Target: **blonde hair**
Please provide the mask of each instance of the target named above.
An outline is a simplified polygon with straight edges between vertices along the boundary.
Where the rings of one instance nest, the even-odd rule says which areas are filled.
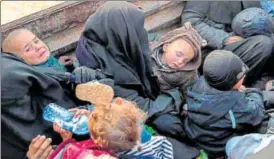
[[[145,116],[144,112],[137,108],[136,104],[132,102],[124,100],[121,98],[116,98],[114,102],[112,103],[102,105],[98,105],[89,117],[89,124],[88,124],[91,135],[94,141],[102,147],[110,149],[115,152],[119,152],[131,149],[135,146],[140,139],[141,127],[140,123],[144,120]]]
[[[15,44],[14,43],[13,41],[18,37],[18,35],[25,31],[29,31],[30,32],[28,29],[22,28],[18,28],[20,29],[16,29],[12,31],[3,39],[2,44],[2,49],[4,52],[16,54],[18,52],[14,52],[14,48],[13,48]]]

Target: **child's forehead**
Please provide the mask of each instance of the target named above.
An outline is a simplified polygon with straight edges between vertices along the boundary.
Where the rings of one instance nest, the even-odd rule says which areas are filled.
[[[36,34],[35,36],[32,32],[28,31],[23,31],[16,37],[15,41],[15,45],[20,46],[18,47],[23,47],[28,44],[33,40],[36,38]]]
[[[25,30],[21,32],[17,37],[18,40],[23,41],[29,42],[31,40],[37,37],[36,36],[36,35],[29,31]]]

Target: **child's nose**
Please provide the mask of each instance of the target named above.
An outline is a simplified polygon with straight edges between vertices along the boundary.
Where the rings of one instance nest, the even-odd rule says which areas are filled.
[[[43,46],[39,44],[35,44],[35,47],[36,51],[39,51],[42,47]]]
[[[179,59],[177,65],[181,66],[179,67],[184,67],[185,65],[186,64],[184,59],[180,59],[180,61]]]
[[[178,64],[180,64],[180,65],[184,63],[184,58],[183,60],[182,58],[178,60]]]

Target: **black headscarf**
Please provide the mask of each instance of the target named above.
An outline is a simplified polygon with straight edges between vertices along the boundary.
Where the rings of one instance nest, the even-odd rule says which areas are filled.
[[[133,88],[139,92],[143,96],[152,98],[156,96],[159,90],[158,85],[153,74],[151,66],[149,45],[147,32],[144,28],[144,15],[142,11],[134,5],[127,2],[106,2],[105,4],[98,8],[98,10],[92,15],[87,20],[83,34],[79,41],[76,52],[77,59],[79,60],[80,65],[84,65],[93,68],[99,68],[107,75],[113,78],[116,84],[125,86],[129,88]]]

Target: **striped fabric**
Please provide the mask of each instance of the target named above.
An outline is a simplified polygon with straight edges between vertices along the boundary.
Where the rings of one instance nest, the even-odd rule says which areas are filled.
[[[129,157],[129,158],[142,159],[173,159],[173,149],[172,144],[165,138],[167,137],[159,136],[152,136],[151,140],[147,142],[140,145],[135,146],[134,148],[128,151],[122,152],[116,155],[118,155],[118,156],[123,154],[123,156],[125,155]],[[139,153],[138,148],[141,147],[141,151]]]

